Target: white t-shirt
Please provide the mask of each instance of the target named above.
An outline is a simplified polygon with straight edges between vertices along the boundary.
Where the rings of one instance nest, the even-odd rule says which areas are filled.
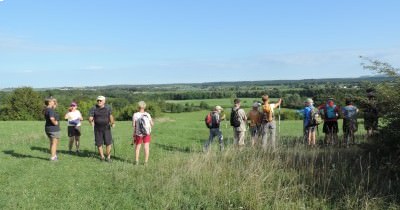
[[[80,120],[82,117],[81,112],[79,110],[75,110],[71,112],[67,112],[66,117],[68,121],[68,126],[81,126],[81,122]],[[73,121],[77,122],[77,124],[72,122]]]
[[[140,134],[139,126],[137,126],[138,124],[138,119],[142,118],[144,116],[142,115],[147,115],[147,118],[148,116],[150,123],[151,121],[151,126],[152,124],[153,124],[152,119],[150,114],[146,112],[137,112],[133,115],[132,119],[135,124],[135,132],[136,134]],[[151,127],[150,125],[150,133],[151,131]]]

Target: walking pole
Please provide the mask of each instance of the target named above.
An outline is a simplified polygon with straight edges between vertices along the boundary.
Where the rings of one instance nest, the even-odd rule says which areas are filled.
[[[281,104],[279,104],[278,111],[278,131],[279,141],[280,139],[280,130],[281,116]]]

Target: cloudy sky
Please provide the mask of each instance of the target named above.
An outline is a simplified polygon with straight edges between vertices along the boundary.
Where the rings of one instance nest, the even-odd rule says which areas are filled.
[[[86,86],[117,84],[152,84],[227,81],[356,77],[373,74],[361,68],[359,55],[380,59],[390,63],[396,67],[400,67],[400,16],[398,12],[400,1],[376,0],[350,1],[346,0],[328,1],[312,0],[296,1],[248,0],[244,1],[212,0],[193,1],[161,0],[156,1],[130,0],[86,0],[82,1],[46,0],[29,1],[25,0],[0,0],[0,88],[25,86],[38,87]]]

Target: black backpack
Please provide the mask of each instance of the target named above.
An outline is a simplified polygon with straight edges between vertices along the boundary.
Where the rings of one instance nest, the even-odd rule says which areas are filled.
[[[240,117],[238,111],[239,109],[234,110],[232,107],[232,109],[230,118],[230,122],[231,126],[236,127],[240,127],[241,122],[240,121]]]

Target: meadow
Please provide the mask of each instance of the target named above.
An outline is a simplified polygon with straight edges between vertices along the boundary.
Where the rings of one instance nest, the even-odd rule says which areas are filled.
[[[189,104],[189,105],[194,104],[194,106],[199,106],[201,102],[204,102],[212,106],[215,105],[219,105],[223,107],[224,108],[232,107],[232,105],[234,98],[230,99],[231,98],[223,98],[221,99],[205,99],[181,100],[168,100],[165,102],[170,103],[177,103],[182,105]],[[261,101],[261,98],[241,98],[241,106],[244,107],[251,107],[254,102],[257,101]],[[277,101],[277,99],[270,99],[273,101]]]
[[[348,148],[321,147],[312,149],[300,144],[302,132],[301,121],[281,121],[280,146],[275,151],[249,147],[238,150],[232,146],[232,132],[228,122],[223,122],[222,129],[227,146],[225,152],[219,152],[217,142],[213,144],[210,153],[203,153],[202,148],[203,144],[208,137],[208,130],[204,124],[205,111],[191,113],[167,114],[157,119],[152,136],[150,160],[148,165],[133,165],[134,153],[131,143],[131,122],[117,122],[113,132],[115,146],[112,163],[101,162],[94,147],[92,129],[86,121],[82,127],[81,154],[68,154],[67,147],[66,125],[62,126],[62,137],[58,152],[59,162],[49,162],[48,141],[44,133],[44,122],[32,121],[0,121],[0,159],[2,167],[0,169],[0,209],[169,209],[396,209],[400,207],[397,199],[398,189],[394,189],[391,184],[395,180],[373,167],[373,157],[363,152],[361,145]],[[364,141],[361,134],[358,139],[360,143]],[[323,137],[321,128],[319,137]]]

